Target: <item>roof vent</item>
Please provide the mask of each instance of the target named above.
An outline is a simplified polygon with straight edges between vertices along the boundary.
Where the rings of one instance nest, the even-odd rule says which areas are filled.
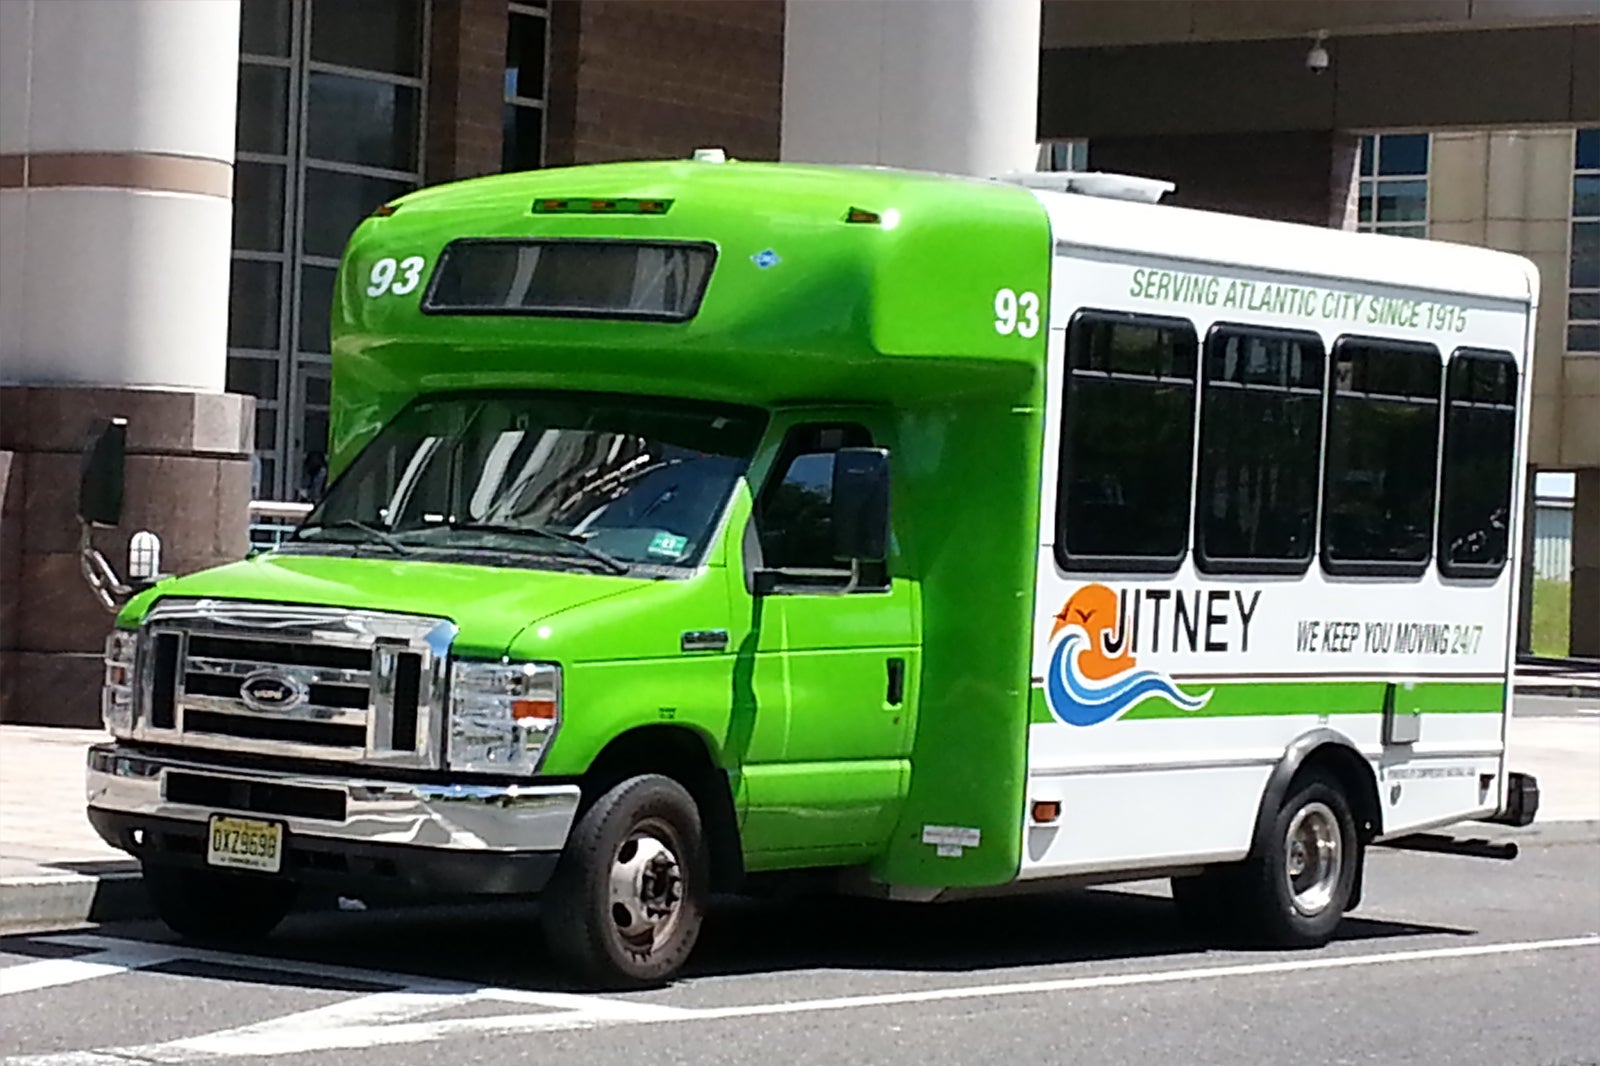
[[[1003,175],[998,180],[1031,188],[1150,203],[1158,203],[1164,194],[1174,191],[1176,187],[1173,182],[1136,176],[1096,172],[1030,172]]]
[[[702,147],[694,150],[692,157],[695,162],[724,164],[727,160],[725,149],[712,147]]]

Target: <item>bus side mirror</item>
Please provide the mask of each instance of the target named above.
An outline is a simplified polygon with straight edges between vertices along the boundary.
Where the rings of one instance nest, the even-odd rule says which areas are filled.
[[[832,485],[834,549],[835,558],[842,561],[879,563],[886,559],[890,517],[890,483],[889,452],[883,448],[859,447],[840,449],[835,456]]]
[[[80,484],[78,511],[80,519],[88,525],[113,527],[119,524],[122,512],[127,421],[122,418],[113,418],[101,424],[85,453]]]

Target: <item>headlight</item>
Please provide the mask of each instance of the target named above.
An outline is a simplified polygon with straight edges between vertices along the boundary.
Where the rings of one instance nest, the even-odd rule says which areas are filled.
[[[492,663],[455,660],[452,667],[447,764],[452,770],[505,774],[533,774],[560,722],[561,674],[559,666],[546,663]]]
[[[103,721],[108,732],[115,736],[127,736],[133,732],[133,701],[134,667],[138,644],[138,633],[132,630],[116,629],[108,636],[105,646],[103,687],[101,700]]]

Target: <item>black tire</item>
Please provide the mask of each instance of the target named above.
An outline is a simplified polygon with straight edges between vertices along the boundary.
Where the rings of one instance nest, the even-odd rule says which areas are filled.
[[[1243,931],[1254,941],[1276,947],[1321,947],[1331,940],[1351,902],[1363,856],[1351,806],[1336,778],[1319,774],[1309,774],[1293,782],[1257,852],[1240,868],[1237,918]],[[1307,833],[1320,826],[1330,842],[1336,842],[1336,853],[1329,853],[1325,847],[1306,847]],[[1291,860],[1295,850],[1290,831],[1299,825],[1301,876],[1295,877]]]
[[[631,777],[605,792],[579,817],[541,902],[546,943],[561,965],[587,986],[612,989],[648,987],[670,981],[686,962],[698,938],[709,888],[709,857],[699,812],[690,794],[674,780],[657,774]],[[638,899],[619,905],[612,898],[613,871],[619,878],[643,886]]]
[[[173,931],[186,940],[217,946],[246,946],[264,939],[292,909],[297,893],[296,884],[285,879],[145,863],[142,878],[157,916]]]

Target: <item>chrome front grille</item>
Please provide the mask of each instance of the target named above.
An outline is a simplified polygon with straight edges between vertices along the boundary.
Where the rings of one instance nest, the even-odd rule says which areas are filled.
[[[440,765],[445,680],[454,624],[436,618],[218,600],[163,601],[149,613],[141,630],[134,735],[151,740],[182,741],[203,747],[431,769]]]

